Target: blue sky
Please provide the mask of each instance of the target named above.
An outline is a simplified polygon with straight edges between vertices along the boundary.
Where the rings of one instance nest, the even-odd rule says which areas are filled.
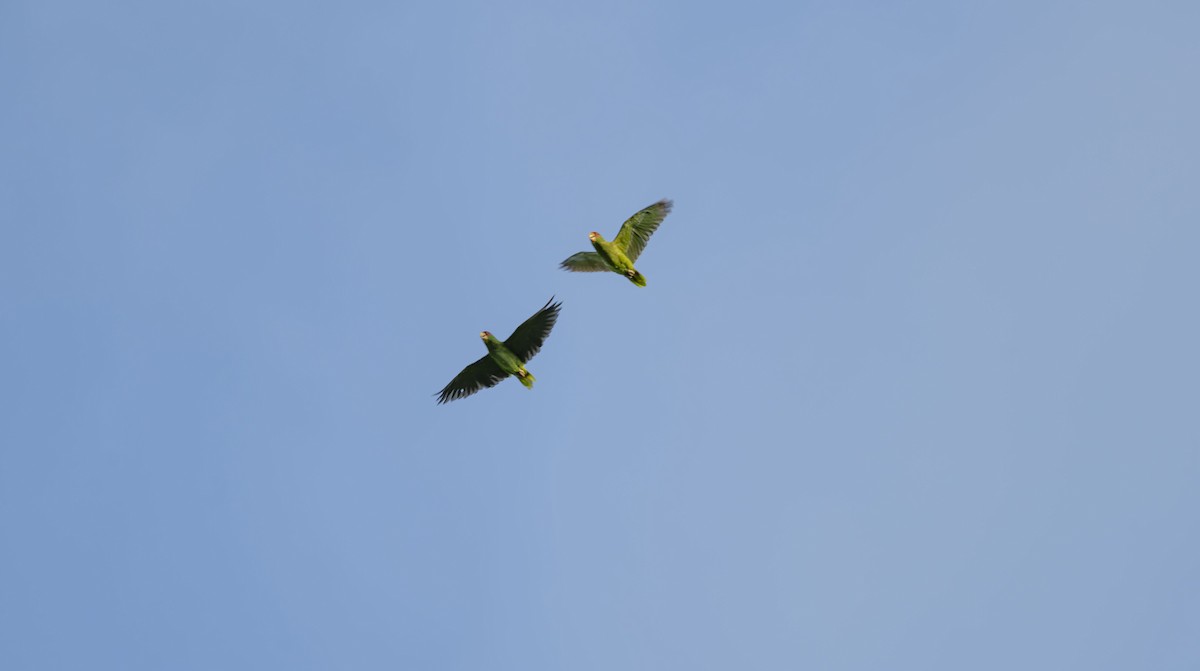
[[[1186,2],[658,3],[95,3],[15,0],[0,5],[0,446],[0,667],[7,669],[1193,669],[1200,665],[1200,444],[1196,298],[1200,168],[1199,9]],[[530,368],[539,380],[531,392],[512,382],[439,408],[431,395],[483,351],[479,330],[506,335],[554,294],[565,303],[559,325]],[[677,204],[638,262],[650,285],[640,290],[617,276],[564,274],[556,263],[662,196]]]

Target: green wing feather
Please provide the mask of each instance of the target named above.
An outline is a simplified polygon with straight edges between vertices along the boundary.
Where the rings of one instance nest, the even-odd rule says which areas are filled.
[[[466,367],[445,386],[438,394],[438,404],[467,397],[485,388],[491,388],[508,376],[488,354]]]
[[[561,302],[555,304],[553,296],[545,306],[519,326],[503,344],[524,363],[529,361],[541,348],[556,322],[561,308]]]
[[[569,271],[582,272],[593,272],[608,271],[612,270],[597,252],[579,252],[569,257],[560,263],[560,267]]]
[[[671,200],[663,199],[641,210],[628,219],[622,226],[613,243],[624,250],[630,261],[635,261],[643,250],[651,236],[671,210],[673,204]]]

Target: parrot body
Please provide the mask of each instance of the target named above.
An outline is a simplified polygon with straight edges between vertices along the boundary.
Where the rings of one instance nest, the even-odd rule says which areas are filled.
[[[643,275],[634,268],[633,262],[623,250],[613,243],[605,240],[597,233],[593,233],[589,238],[598,255],[611,270],[625,276],[636,285],[646,287],[646,281]]]
[[[625,222],[614,240],[609,242],[596,232],[591,232],[588,236],[596,252],[579,252],[564,260],[559,266],[563,269],[576,272],[593,272],[610,271],[623,275],[637,286],[646,287],[646,279],[634,266],[650,237],[672,209],[672,201],[663,199],[639,211]]]
[[[534,376],[528,372],[521,360],[498,339],[485,330],[481,336],[488,351],[488,355],[506,375],[515,375],[524,386],[531,389],[535,380]]]
[[[532,389],[535,378],[524,365],[537,354],[555,324],[562,304],[554,302],[553,296],[544,307],[520,325],[507,340],[501,341],[486,330],[479,334],[489,352],[465,368],[438,393],[438,405],[472,395],[482,389],[494,386],[507,377],[514,376],[528,389]]]

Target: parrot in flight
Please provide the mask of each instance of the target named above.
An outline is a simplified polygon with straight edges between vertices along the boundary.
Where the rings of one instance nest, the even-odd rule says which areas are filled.
[[[560,267],[568,271],[581,272],[592,272],[609,271],[621,274],[639,287],[646,287],[646,279],[633,265],[647,244],[648,240],[671,210],[673,202],[667,199],[663,199],[639,211],[626,221],[613,241],[607,241],[594,230],[588,237],[596,251],[576,253],[561,262]]]
[[[538,353],[555,324],[561,308],[561,302],[555,304],[553,296],[543,308],[522,323],[507,340],[501,341],[488,331],[483,331],[479,334],[489,352],[465,368],[457,375],[437,394],[439,404],[467,397],[483,389],[492,387],[510,375],[515,375],[526,388],[532,389],[535,378],[525,367],[526,363]]]

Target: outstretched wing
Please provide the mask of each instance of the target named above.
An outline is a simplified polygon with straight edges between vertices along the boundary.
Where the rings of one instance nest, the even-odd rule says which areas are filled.
[[[545,306],[519,326],[503,344],[524,363],[529,361],[539,350],[555,324],[561,307],[561,303],[553,303],[553,296]]]
[[[485,388],[490,388],[508,376],[488,354],[466,367],[445,386],[438,394],[438,404],[444,403],[469,396]]]
[[[569,257],[560,263],[560,268],[571,271],[578,272],[591,272],[608,271],[612,269],[606,264],[598,253],[594,252],[579,252]]]
[[[622,226],[613,243],[624,250],[630,261],[635,261],[643,250],[651,236],[671,210],[673,202],[667,199],[663,199],[641,210],[628,219]]]

